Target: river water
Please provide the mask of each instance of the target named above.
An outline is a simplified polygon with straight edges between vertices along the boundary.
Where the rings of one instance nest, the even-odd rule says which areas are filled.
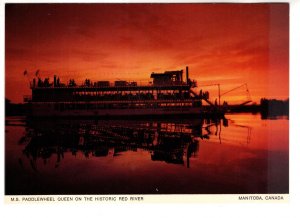
[[[5,134],[5,195],[32,194],[238,194],[289,193],[289,120],[284,117],[268,119],[261,119],[260,114],[227,114],[225,120],[180,119],[130,120],[52,120],[37,121],[27,120],[23,117],[6,117]]]

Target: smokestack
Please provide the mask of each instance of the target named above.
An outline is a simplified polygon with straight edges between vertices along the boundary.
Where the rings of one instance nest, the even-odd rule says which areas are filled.
[[[188,83],[189,79],[189,75],[188,66],[186,66],[186,83]]]
[[[56,87],[57,80],[56,79],[56,75],[54,75],[54,87]]]

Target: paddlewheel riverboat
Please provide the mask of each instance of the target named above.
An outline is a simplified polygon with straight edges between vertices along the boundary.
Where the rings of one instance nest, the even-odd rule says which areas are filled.
[[[95,117],[121,117],[144,116],[170,116],[189,115],[193,116],[197,115],[208,116],[222,116],[222,113],[217,104],[212,104],[209,100],[208,92],[196,94],[192,89],[196,87],[196,82],[189,79],[189,70],[186,66],[186,79],[183,78],[184,70],[171,71],[167,71],[163,73],[152,73],[151,76],[152,81],[145,85],[141,85],[136,82],[120,81],[116,81],[112,83],[108,81],[97,81],[93,82],[87,78],[81,85],[77,85],[74,79],[70,79],[67,85],[60,82],[60,77],[54,76],[53,82],[48,78],[42,79],[38,77],[34,78],[30,83],[30,87],[33,95],[24,97],[24,101],[30,105],[30,116],[35,117],[80,117],[84,116]],[[204,100],[209,104],[202,105]]]

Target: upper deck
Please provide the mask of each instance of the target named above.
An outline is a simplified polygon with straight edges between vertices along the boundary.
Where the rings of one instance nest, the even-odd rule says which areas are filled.
[[[107,81],[96,81],[92,82],[91,80],[87,79],[81,85],[77,85],[74,79],[69,80],[68,84],[61,83],[60,78],[55,76],[52,83],[48,77],[43,80],[40,78],[34,78],[30,85],[30,89],[55,89],[62,90],[69,89],[96,91],[126,91],[151,90],[156,89],[165,90],[188,89],[192,86],[195,86],[195,81],[191,81],[188,76],[188,67],[186,67],[186,81],[183,80],[183,70],[171,71],[166,71],[163,73],[157,73],[153,72],[150,77],[153,81],[146,84],[139,84],[139,86],[137,82],[130,82],[122,80],[115,81],[114,83]]]
[[[167,71],[163,73],[152,73],[150,77],[154,80],[146,84],[139,84],[136,82],[121,81],[119,80],[112,83],[108,81],[97,81],[93,82],[87,78],[81,85],[77,85],[74,79],[70,79],[68,84],[61,83],[59,78],[55,76],[53,82],[46,78],[43,80],[40,78],[34,78],[30,85],[32,90],[32,96],[31,101],[37,102],[62,101],[75,101],[96,100],[94,101],[103,100],[136,100],[143,99],[147,100],[152,99],[156,100],[163,99],[184,99],[189,98],[189,93],[191,88],[196,86],[196,81],[191,81],[188,77],[188,66],[186,69],[186,81],[183,80],[183,70],[177,71]]]
[[[191,88],[191,84],[179,84],[159,85],[147,85],[127,86],[117,86],[113,85],[107,86],[87,86],[83,85],[79,86],[35,86],[32,83],[31,86],[30,86],[32,90],[43,90],[47,91],[48,90],[69,91],[141,91],[162,90],[188,90]]]

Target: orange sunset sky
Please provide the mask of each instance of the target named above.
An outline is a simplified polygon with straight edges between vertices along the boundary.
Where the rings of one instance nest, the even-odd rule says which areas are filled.
[[[142,81],[150,80],[150,73],[184,69],[189,65],[190,77],[198,82],[198,91],[202,85],[221,83],[221,93],[225,92],[246,82],[253,101],[259,103],[260,97],[270,98],[287,99],[289,95],[289,8],[288,4],[5,4],[5,97],[18,104],[23,101],[23,95],[30,94],[28,78],[22,74],[25,69],[29,72],[28,76],[32,79],[37,69],[41,70],[39,76],[53,78],[53,74],[60,76],[61,81],[67,83],[70,78],[75,78],[77,84],[89,77],[92,81],[101,80],[108,80],[112,81],[120,79]],[[226,100],[230,103],[234,101],[247,99],[245,89],[241,88],[224,96],[222,100]],[[216,87],[201,87],[210,90],[213,96]]]

